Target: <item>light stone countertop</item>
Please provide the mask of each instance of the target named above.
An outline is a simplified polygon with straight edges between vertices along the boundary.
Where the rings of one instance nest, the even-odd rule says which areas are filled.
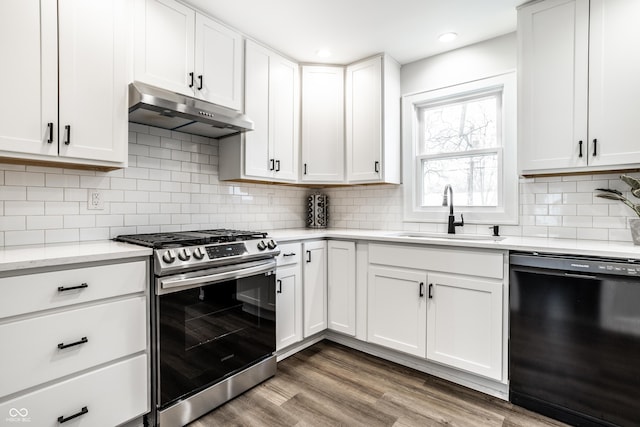
[[[603,257],[640,260],[640,246],[635,246],[631,243],[583,240],[522,237],[506,237],[501,241],[487,240],[473,240],[437,238],[407,237],[400,234],[409,234],[413,232],[372,230],[332,229],[281,229],[269,231],[269,236],[281,243],[296,241],[330,238],[388,243],[396,243],[500,250],[511,251],[519,251]],[[107,240],[101,241],[40,245],[17,246],[0,248],[0,273],[26,269],[74,264],[78,263],[124,259],[152,255],[152,250],[141,246]]]
[[[534,252],[602,257],[640,260],[640,246],[636,246],[629,242],[617,242],[586,240],[562,239],[505,236],[503,240],[473,240],[437,238],[407,237],[400,234],[413,234],[409,231],[355,230],[343,229],[283,229],[270,231],[268,235],[281,244],[289,241],[330,238],[381,242],[388,243],[406,243],[439,246],[478,248],[500,250]],[[464,235],[456,234],[459,238]],[[419,231],[414,233],[420,235]]]
[[[152,250],[145,247],[124,243],[105,240],[103,241],[80,242],[57,244],[15,246],[0,248],[0,272],[5,272],[42,267],[76,264],[77,263],[123,259],[152,255]]]

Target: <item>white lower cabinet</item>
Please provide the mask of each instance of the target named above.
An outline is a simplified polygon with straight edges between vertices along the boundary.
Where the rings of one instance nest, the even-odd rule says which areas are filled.
[[[504,329],[504,308],[505,288],[504,284],[505,252],[499,251],[370,244],[369,249],[369,258],[367,292],[367,338],[369,342],[498,381],[504,381],[503,364],[506,359]]]
[[[0,291],[3,296],[0,313],[0,342],[7,344],[0,355],[0,412],[12,422],[29,422],[33,425],[52,426],[73,420],[69,425],[119,425],[149,412],[149,319],[147,290],[149,286],[149,258],[135,258],[131,259],[72,265],[64,268],[38,269],[0,273]]]
[[[426,314],[425,286],[427,279],[426,272],[383,266],[370,266],[368,274],[368,340],[373,343],[381,345],[420,357],[425,357],[426,339]]]
[[[326,241],[313,241],[303,243],[303,259],[304,315],[304,338],[323,331],[327,328],[327,265],[326,256],[327,246]]]
[[[427,359],[498,380],[502,380],[503,298],[503,285],[501,281],[481,279],[450,274],[429,273],[428,277],[427,330]]]
[[[356,253],[355,242],[329,240],[327,246],[327,283],[328,303],[327,307],[328,315],[328,329],[348,335],[355,336],[356,332]]]
[[[282,253],[277,258],[276,285],[276,350],[278,351],[303,339],[303,319],[302,315],[303,301],[303,293],[300,261],[301,243],[290,243],[279,246]]]
[[[30,425],[44,427],[56,427],[72,417],[78,415],[68,424],[75,426],[115,426],[128,421],[148,411],[148,362],[147,355],[143,354],[37,390],[4,402],[0,402],[0,412],[8,425],[15,422],[15,425]]]

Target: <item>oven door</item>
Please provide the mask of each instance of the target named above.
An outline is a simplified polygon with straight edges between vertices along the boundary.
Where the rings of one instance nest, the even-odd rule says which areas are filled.
[[[275,351],[275,260],[253,262],[183,274],[157,278],[155,283],[156,293],[156,347],[158,402],[161,409],[227,378],[272,355]]]

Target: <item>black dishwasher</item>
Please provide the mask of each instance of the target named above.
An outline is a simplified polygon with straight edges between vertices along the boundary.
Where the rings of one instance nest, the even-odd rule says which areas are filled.
[[[511,253],[510,258],[510,353],[509,357],[510,401],[515,404],[577,426],[640,426],[640,261],[581,257],[572,257],[533,253]]]

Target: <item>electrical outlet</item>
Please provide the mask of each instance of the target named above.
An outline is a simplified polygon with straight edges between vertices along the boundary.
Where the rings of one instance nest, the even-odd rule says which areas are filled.
[[[101,190],[95,189],[91,189],[88,193],[88,204],[87,209],[92,210],[104,210],[104,196]]]

